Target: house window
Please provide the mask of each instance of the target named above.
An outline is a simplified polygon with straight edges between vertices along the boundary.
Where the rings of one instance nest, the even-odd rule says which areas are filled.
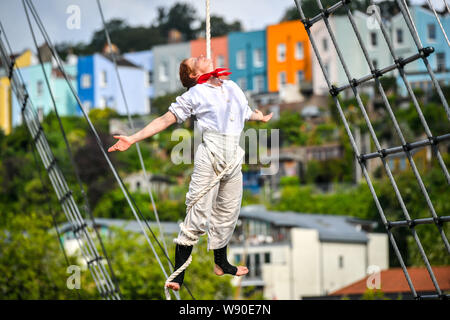
[[[258,49],[253,50],[253,66],[257,68],[258,67],[262,67],[263,65],[263,53],[262,49],[258,48]]]
[[[322,41],[323,51],[327,51],[328,49],[328,42],[326,38],[323,38]]]
[[[83,109],[87,114],[91,108],[91,101],[84,101],[83,104]]]
[[[38,107],[37,106],[37,110],[38,118],[39,122],[43,122],[44,117],[44,113],[43,108],[42,106]]]
[[[378,67],[378,61],[375,59],[373,59],[372,64],[373,62],[373,66],[376,70]]]
[[[430,41],[435,41],[436,39],[436,29],[434,24],[429,24],[427,25],[428,39]]]
[[[392,159],[388,159],[388,165],[390,169],[391,170],[395,170],[395,163],[394,159],[390,158]]]
[[[296,72],[297,84],[300,84],[301,81],[304,80],[304,74],[303,70],[299,70]]]
[[[168,76],[169,72],[168,67],[168,63],[166,62],[162,62],[159,66],[159,79],[161,82],[165,82],[168,81]]]
[[[287,81],[286,76],[286,72],[282,71],[284,72],[280,72],[279,75],[278,79],[279,83],[279,88],[283,87],[286,83]]]
[[[280,62],[282,62],[286,60],[286,45],[284,44],[278,44],[277,49],[277,60]]]
[[[371,32],[370,35],[370,42],[373,47],[376,47],[377,45],[377,34],[375,32]]]
[[[260,253],[259,255],[258,253],[254,255],[255,269],[255,277],[261,277],[261,270]]]
[[[149,86],[152,85],[153,81],[153,71],[148,71],[147,74],[148,84]]]
[[[403,44],[403,30],[401,29],[396,29],[396,32],[397,44]]]
[[[100,76],[100,86],[104,88],[105,87],[107,86],[107,75],[106,71],[101,71]]]
[[[37,94],[38,96],[42,96],[43,94],[43,82],[44,81],[41,80],[37,81]]]
[[[244,69],[246,66],[246,57],[245,50],[241,50],[237,52],[236,57],[236,64],[238,69]]]
[[[436,59],[437,71],[444,71],[446,67],[445,62],[445,53],[443,52],[439,52],[437,53],[436,54]]]
[[[260,75],[258,75],[253,78],[253,90],[258,93],[263,91],[264,89],[264,76]]]
[[[219,54],[216,58],[216,67],[224,67],[225,65],[225,60],[224,56],[220,55]]]
[[[107,102],[106,103],[106,98],[104,97],[100,97],[99,106],[99,108],[103,109],[106,108]]]
[[[144,81],[145,85],[147,88],[151,86],[152,85],[153,75],[152,71],[149,71],[144,73]]]
[[[270,252],[266,252],[265,254],[264,252],[264,263],[271,263],[271,256]]]
[[[295,58],[298,60],[300,60],[304,58],[304,52],[303,43],[301,42],[296,42],[295,49]]]
[[[329,67],[328,63],[325,63],[324,66],[325,71],[327,76],[331,75],[330,74],[329,71]]]
[[[81,77],[81,86],[83,89],[87,89],[91,87],[91,75],[89,74],[83,74]]]
[[[244,91],[247,90],[247,83],[246,78],[239,78],[237,82],[238,82],[239,87]]]
[[[399,168],[402,172],[403,171],[406,169],[406,158],[401,158],[399,162]]]
[[[344,266],[344,258],[341,254],[338,259],[339,268],[342,269]]]

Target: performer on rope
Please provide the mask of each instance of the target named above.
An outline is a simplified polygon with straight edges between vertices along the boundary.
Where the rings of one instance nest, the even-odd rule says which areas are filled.
[[[259,110],[251,110],[245,95],[238,85],[231,80],[224,80],[219,78],[231,74],[222,68],[214,70],[212,60],[201,56],[186,59],[181,62],[179,71],[181,82],[188,90],[177,98],[165,114],[155,119],[144,128],[131,136],[113,136],[119,140],[108,151],[125,151],[133,144],[161,132],[175,122],[182,123],[192,115],[196,116],[203,140],[194,155],[194,168],[186,197],[186,216],[178,236],[174,241],[176,245],[175,254],[175,271],[167,280],[165,285],[166,296],[170,299],[167,289],[179,290],[184,278],[184,271],[192,259],[191,252],[200,235],[208,234],[208,250],[213,250],[215,263],[214,272],[220,276],[226,274],[241,276],[249,272],[245,266],[232,266],[227,259],[227,245],[233,233],[240,211],[243,187],[242,178],[242,163],[245,152],[239,145],[239,139],[246,120],[253,120],[266,122],[271,119],[272,113],[265,115]]]

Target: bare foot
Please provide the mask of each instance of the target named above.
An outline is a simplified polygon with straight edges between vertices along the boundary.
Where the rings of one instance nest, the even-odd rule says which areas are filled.
[[[178,291],[180,289],[180,285],[178,283],[174,282],[170,282],[166,284],[166,288],[167,287],[175,291]]]
[[[239,266],[237,267],[238,269],[236,273],[236,276],[241,276],[247,274],[249,270],[248,269],[247,267],[243,266]],[[216,264],[215,263],[214,272],[215,274],[219,276],[225,275],[222,269]]]

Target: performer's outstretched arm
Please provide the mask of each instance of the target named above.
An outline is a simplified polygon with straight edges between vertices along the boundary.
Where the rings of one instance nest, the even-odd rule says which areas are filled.
[[[124,151],[128,149],[131,145],[135,143],[150,137],[164,130],[168,127],[173,124],[177,121],[176,117],[170,110],[163,115],[157,118],[152,121],[145,127],[131,136],[127,136],[119,135],[113,137],[119,140],[112,146],[108,150],[108,152],[119,151]]]

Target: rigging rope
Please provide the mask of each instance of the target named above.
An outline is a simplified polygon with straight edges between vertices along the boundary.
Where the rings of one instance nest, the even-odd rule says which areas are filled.
[[[237,156],[234,160],[230,161],[224,169],[204,188],[197,194],[189,204],[187,208],[187,213],[191,210],[197,201],[199,200],[215,186],[222,178],[226,174],[232,169],[235,164],[235,162],[241,160]],[[185,228],[183,223],[181,223],[180,226],[181,231],[191,240],[187,241],[183,241],[180,239],[174,239],[174,242],[180,245],[189,246],[195,245],[198,240],[198,236],[194,235]],[[179,268],[167,278],[165,285],[169,283],[188,267],[192,261],[192,253],[186,262]],[[164,288],[167,301],[170,300],[170,295],[169,290],[166,286]]]
[[[35,168],[38,173],[39,179],[44,192],[46,200],[48,204],[48,209],[50,213],[52,220],[53,225],[55,229],[58,240],[59,246],[63,253],[64,259],[66,263],[67,267],[69,267],[70,263],[61,237],[61,233],[57,224],[56,214],[53,210],[49,193],[50,192],[47,186],[44,182],[39,164],[36,153],[37,152],[34,144],[29,141],[31,146],[33,155]],[[79,290],[75,290],[77,294],[79,300],[81,300],[81,296]],[[21,117],[24,117],[23,113]]]
[[[89,247],[92,241],[85,228],[85,224],[74,202],[72,195],[52,153],[34,108],[28,106],[32,104],[23,81],[19,80],[18,77],[23,79],[21,75],[20,69],[13,69],[14,63],[11,63],[10,55],[5,47],[0,36],[0,58],[3,65],[9,68],[8,72],[12,90],[13,90],[22,106],[22,113],[27,128],[40,155],[59,200],[62,206],[67,219],[71,224],[73,228],[78,230],[76,239],[86,261],[91,261],[90,257],[94,257],[92,264],[88,263],[89,269],[99,291],[102,296],[107,299],[120,299],[109,277],[109,275],[102,265],[97,263],[99,257],[95,247]],[[9,42],[4,31],[3,33],[4,37],[9,48],[10,48]],[[86,240],[87,248],[84,247],[84,240]]]
[[[127,99],[125,93],[121,77],[118,69],[116,55],[114,54],[109,32],[106,24],[100,0],[97,0],[97,3],[103,26],[108,45],[110,49],[110,55],[113,61],[115,69],[115,73],[118,81],[121,94],[126,110],[129,124],[134,133],[135,130],[135,125],[130,113]],[[149,180],[140,148],[139,142],[135,143],[141,167],[143,171],[148,193],[151,201],[158,227],[160,231],[160,235],[164,248],[166,255],[168,255],[167,247],[164,235],[164,231],[160,223],[159,217],[154,200],[151,189],[150,185]],[[169,262],[168,265],[171,273],[173,269]]]
[[[211,59],[211,39],[210,20],[210,0],[206,0],[206,54],[208,59]]]
[[[56,101],[49,81],[48,76],[45,70],[44,65],[34,31],[31,26],[31,23],[29,15],[24,3],[23,4],[28,24],[41,68],[45,81],[47,87],[51,98],[53,109],[55,112],[63,138],[65,145],[72,167],[74,170],[75,176],[83,198],[84,202],[84,210],[89,216],[93,224],[93,228],[107,262],[108,267],[111,273],[111,277],[112,277],[117,289],[119,295],[121,295],[119,286],[117,278],[113,270],[112,265],[103,242],[100,234],[96,226],[95,219],[89,205],[89,203],[80,175],[78,166],[75,161],[71,148],[66,135],[65,130],[56,105]]]
[[[305,16],[301,7],[301,0],[294,0],[310,42],[318,61],[331,95],[336,105],[356,158],[359,163],[395,253],[399,261],[413,296],[417,299],[424,298],[449,298],[440,289],[427,257],[414,227],[420,224],[435,224],[441,236],[447,250],[450,254],[449,244],[442,227],[443,222],[450,222],[450,216],[437,216],[425,187],[411,155],[412,149],[429,145],[433,150],[446,179],[450,183],[449,174],[437,147],[439,142],[450,139],[450,134],[436,137],[432,135],[410,84],[406,78],[403,68],[405,64],[421,58],[424,62],[431,77],[448,116],[449,114],[448,106],[439,84],[436,80],[427,60],[428,55],[433,52],[430,48],[423,48],[418,37],[415,27],[409,15],[403,7],[402,0],[396,0],[417,47],[419,53],[405,59],[397,57],[394,51],[385,26],[375,9],[374,13],[395,63],[380,70],[373,66],[346,1],[340,1],[331,7],[324,9],[320,0],[315,0],[321,12],[317,16],[310,18]],[[396,68],[398,70],[416,109],[418,115],[429,140],[407,143],[404,137],[385,92],[378,78]],[[408,159],[417,181],[428,205],[433,218],[411,219],[407,210],[400,192],[389,167],[385,160],[386,155],[404,152]],[[357,85],[372,79],[374,79],[389,115],[394,124],[394,128],[402,141],[402,146],[385,149],[381,148],[360,96]],[[360,79],[352,79],[333,31],[328,21],[330,14],[341,7],[345,9],[365,58],[371,71],[371,75],[365,76]],[[431,279],[438,295],[428,295],[419,296],[414,287],[392,232],[392,228],[402,226],[409,226]],[[388,221],[376,193],[366,166],[366,160],[380,158],[388,176],[406,220],[402,221]],[[368,154],[361,154],[356,143],[338,97],[339,92],[349,88],[352,89],[377,150],[376,152]],[[349,83],[339,88],[332,84],[313,36],[310,29],[313,24],[320,20],[324,22],[340,62],[343,67]]]
[[[69,79],[61,62],[59,55],[50,39],[44,26],[31,0],[24,0],[27,4],[50,50],[58,66],[58,68],[61,72],[77,102],[81,110],[83,115],[88,123],[89,127],[92,132],[101,151],[119,185],[138,223],[141,228],[146,239],[151,248],[154,255],[157,260],[164,275],[167,277],[167,274],[151,241],[139,217],[140,216],[149,231],[163,253],[167,260],[171,263],[170,258],[165,253],[160,243],[133,198],[126,187],[103,147],[102,142],[98,134],[89,117],[83,107],[80,99]],[[194,298],[191,292],[186,288],[193,299]]]

